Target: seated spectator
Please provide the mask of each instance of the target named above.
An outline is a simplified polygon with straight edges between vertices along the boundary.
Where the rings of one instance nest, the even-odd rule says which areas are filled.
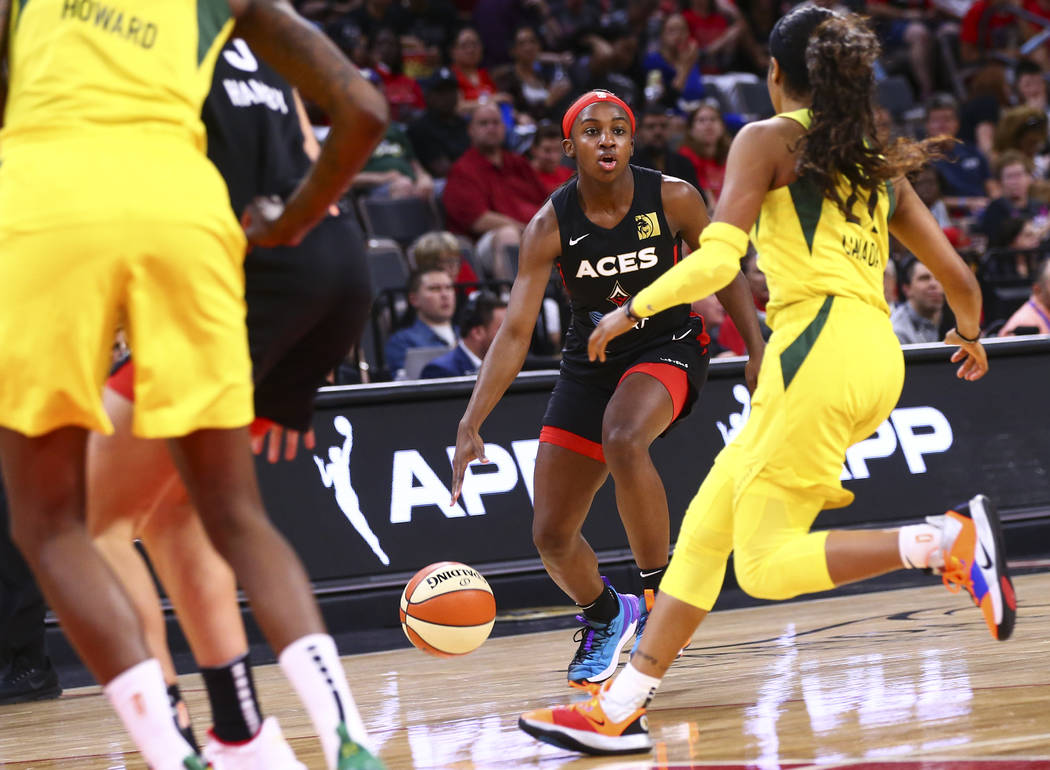
[[[417,270],[426,271],[441,269],[445,271],[454,283],[475,283],[479,279],[470,264],[463,256],[460,240],[448,231],[432,231],[420,236],[409,248],[409,253]]]
[[[929,208],[937,223],[943,229],[954,226],[943,196],[943,184],[939,174],[933,164],[928,164],[910,175],[909,180],[921,201]]]
[[[478,238],[476,249],[477,263],[488,278],[508,280],[513,279],[513,268],[506,256],[506,247],[520,245],[521,231],[547,199],[548,193],[533,168],[524,157],[504,149],[505,127],[498,107],[491,102],[480,104],[473,113],[468,129],[472,146],[451,167],[443,195],[447,223],[451,231]]]
[[[698,46],[701,53],[700,67],[702,73],[722,73],[735,69],[738,52],[746,26],[739,11],[731,0],[689,0],[688,6],[682,15],[688,29],[690,37]]]
[[[906,299],[891,311],[891,325],[901,344],[924,343],[936,342],[940,340],[940,328],[945,302],[943,289],[930,270],[917,259],[912,258],[903,265],[902,289]]]
[[[470,146],[467,120],[457,113],[458,93],[458,82],[449,68],[442,68],[427,82],[425,92],[426,110],[422,116],[408,125],[407,133],[420,161],[429,174],[438,179],[445,179],[450,167]]]
[[[390,122],[383,138],[373,151],[363,168],[353,179],[352,189],[369,197],[388,199],[418,197],[429,201],[434,197],[434,181],[417,159],[410,141],[398,124]]]
[[[643,95],[640,85],[645,79],[646,75],[638,55],[639,47],[638,31],[622,24],[612,24],[582,36],[571,72],[575,94],[597,89],[608,90],[616,94],[628,104],[641,104]],[[657,80],[662,82],[662,75],[656,71]]]
[[[655,100],[651,94],[646,93],[646,102],[656,101],[665,106],[675,107],[684,112],[688,112],[694,104],[704,97],[705,91],[699,66],[700,48],[696,42],[690,38],[688,26],[681,13],[673,13],[664,20],[659,39],[659,46],[644,57],[642,66],[649,78],[653,72],[658,72],[661,93]]]
[[[974,145],[957,140],[944,149],[944,157],[934,161],[934,166],[943,181],[946,195],[978,198],[987,196],[994,197],[998,186],[991,182],[988,161]],[[946,94],[937,94],[927,104],[926,131],[928,138],[943,136],[958,140],[959,127],[958,104],[954,98]]]
[[[448,0],[403,0],[399,5],[395,27],[399,34],[403,49],[406,74],[421,81],[432,76],[442,65],[445,51],[449,49],[454,38],[455,31],[459,24],[456,7]]]
[[[416,315],[416,319],[412,325],[394,332],[388,339],[384,348],[387,367],[395,379],[403,379],[406,351],[410,348],[443,346],[454,347],[458,341],[458,331],[451,323],[455,310],[455,293],[452,281],[443,269],[415,270],[410,277],[408,287],[408,300]]]
[[[1016,51],[1023,37],[1023,30],[1017,17],[1008,10],[1012,0],[975,0],[963,18],[959,37],[960,41],[960,57],[964,63],[975,63],[997,52],[1008,54]]]
[[[346,19],[357,27],[365,38],[370,41],[374,40],[380,28],[394,26],[397,21],[399,3],[394,3],[393,0],[364,0],[358,6],[346,14]]]
[[[918,87],[920,98],[924,100],[932,95],[934,88],[934,36],[929,23],[933,18],[924,1],[912,2],[908,0],[866,0],[864,12],[873,19],[885,52],[897,57],[899,51],[907,54],[908,72]]]
[[[420,375],[422,379],[471,375],[477,373],[488,350],[506,315],[507,303],[490,292],[484,291],[476,294],[467,302],[460,316],[460,327],[461,339],[454,349],[432,360],[423,369]]]
[[[1047,204],[1035,200],[1029,195],[1033,182],[1032,167],[1029,159],[1018,150],[1007,150],[1000,155],[996,164],[996,171],[1002,195],[991,202],[981,214],[975,227],[976,231],[985,235],[990,246],[1006,247],[1016,236],[1016,231],[1008,238],[1004,228],[1010,221],[1019,218],[1027,220],[1037,217],[1046,218],[1048,214]]]
[[[419,115],[424,110],[425,104],[422,89],[417,81],[404,74],[402,50],[400,40],[394,29],[390,27],[380,27],[372,39],[371,52],[373,67],[382,79],[384,93],[390,108],[391,119],[396,122],[405,123]]]
[[[1045,112],[1034,107],[1019,106],[1007,110],[1002,116],[996,128],[994,144],[995,152],[999,155],[1009,150],[1017,150],[1027,158],[1038,179],[1045,179],[1050,165],[1050,157],[1046,153],[1048,122]]]
[[[515,109],[519,112],[529,115],[534,121],[558,119],[566,108],[572,85],[568,75],[560,64],[540,61],[540,55],[542,50],[539,37],[532,27],[520,26],[516,31],[511,52],[512,62],[493,72],[493,78],[501,89],[511,95]]]
[[[1012,336],[1022,333],[1050,334],[1050,259],[1044,258],[1038,266],[1035,272],[1035,280],[1030,297],[1009,319],[1000,331],[998,336]]]
[[[1048,86],[1044,71],[1037,62],[1027,59],[1021,59],[1015,67],[1015,75],[1014,86],[1018,104],[1036,109],[1042,112],[1050,118],[1050,100],[1048,100]]]
[[[769,293],[767,281],[764,273],[757,264],[757,253],[750,245],[747,252],[741,260],[741,271],[747,279],[751,290],[757,313],[761,332],[764,339],[769,339],[771,331],[765,321],[766,317],[766,306],[769,300]],[[731,351],[733,355],[739,356],[746,355],[747,348],[743,338],[731,317],[726,316],[719,330],[717,340],[719,344],[723,349]]]
[[[562,141],[562,135],[559,127],[549,123],[539,125],[529,153],[531,164],[549,195],[574,175],[574,171],[561,163],[565,156]]]
[[[690,115],[687,131],[683,143],[678,152],[689,160],[693,165],[699,185],[707,194],[707,205],[713,209],[721,193],[725,172],[725,164],[731,139],[729,138],[717,101],[707,100]]]
[[[669,111],[660,105],[648,105],[641,116],[635,136],[635,151],[632,161],[635,165],[660,171],[668,175],[687,181],[699,190],[700,186],[693,164],[684,156],[671,150],[668,143]]]
[[[459,91],[459,99],[457,110],[460,114],[469,117],[484,96],[493,101],[510,103],[509,95],[499,92],[488,71],[481,66],[483,52],[482,41],[477,31],[470,27],[464,27],[457,35],[451,51],[451,70],[457,80]]]

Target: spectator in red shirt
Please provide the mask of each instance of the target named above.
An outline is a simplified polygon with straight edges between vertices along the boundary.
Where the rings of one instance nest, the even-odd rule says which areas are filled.
[[[697,44],[701,52],[701,71],[705,73],[716,73],[732,70],[736,61],[737,50],[746,29],[742,16],[732,0],[691,0],[682,15],[688,27],[689,35]]]
[[[552,192],[573,176],[574,171],[561,163],[564,156],[561,130],[556,126],[549,123],[544,123],[538,126],[529,154],[532,165],[548,194]]]
[[[506,131],[499,108],[491,102],[482,102],[475,109],[468,129],[472,146],[450,168],[443,196],[447,222],[450,230],[478,238],[476,254],[480,269],[493,279],[512,279],[515,275],[506,250],[520,245],[521,231],[546,200],[548,193],[533,168],[525,158],[503,148]]]
[[[721,193],[725,172],[725,167],[730,141],[717,101],[705,101],[690,116],[687,131],[679,153],[688,159],[694,166],[698,182],[707,195],[707,201],[710,208],[715,205]]]
[[[394,121],[405,123],[421,114],[426,107],[421,87],[417,81],[403,73],[402,47],[398,36],[392,27],[381,27],[372,40],[371,54],[374,68],[381,78],[384,92],[391,110],[391,117]]]
[[[1007,10],[1010,0],[976,0],[963,17],[960,33],[960,49],[961,57],[964,62],[976,62],[986,57],[989,52],[998,51],[1010,52],[1016,49],[1023,35],[1018,18]]]
[[[487,70],[480,66],[483,53],[482,43],[477,31],[470,27],[464,27],[457,35],[451,51],[451,69],[457,79],[460,97],[458,108],[459,114],[470,115],[474,110],[482,97],[487,97],[491,100],[509,102],[510,98],[507,94],[499,92]]]

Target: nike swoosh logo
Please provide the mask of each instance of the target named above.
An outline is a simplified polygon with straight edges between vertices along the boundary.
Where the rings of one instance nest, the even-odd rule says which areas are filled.
[[[639,573],[641,577],[648,577],[659,573],[663,570],[657,570],[648,572],[642,571]]]
[[[590,232],[575,238],[570,238],[568,242],[568,246],[574,246],[585,238],[589,236]]]
[[[678,336],[672,336],[672,341],[678,341],[682,339],[683,339],[690,334],[690,330],[687,330]]]
[[[978,564],[982,569],[987,570],[992,568],[992,561],[986,549],[981,543],[978,558]]]

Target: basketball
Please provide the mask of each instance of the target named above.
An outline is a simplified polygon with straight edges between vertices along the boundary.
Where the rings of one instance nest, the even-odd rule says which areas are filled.
[[[418,571],[405,587],[400,603],[400,619],[404,632],[413,645],[426,652],[439,657],[451,657],[466,654],[478,648],[488,637],[494,624],[496,605],[490,586],[482,575],[472,568],[459,562],[444,561],[432,564]]]

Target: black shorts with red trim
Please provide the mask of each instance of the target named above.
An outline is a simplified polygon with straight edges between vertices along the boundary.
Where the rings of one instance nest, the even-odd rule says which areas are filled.
[[[255,409],[257,416],[302,432],[310,427],[316,391],[360,337],[371,308],[371,285],[363,236],[352,214],[325,217],[296,247],[255,248],[246,256],[245,265],[248,337],[255,384]],[[133,368],[117,366],[108,385],[131,399]]]
[[[667,341],[642,351],[630,361],[611,363],[562,361],[559,377],[551,395],[542,423],[540,441],[555,444],[604,462],[601,446],[604,412],[622,378],[635,371],[644,372],[660,380],[668,388],[674,407],[674,416],[668,430],[690,413],[707,378],[709,358],[703,320],[700,316],[691,315],[687,326],[670,335]]]

